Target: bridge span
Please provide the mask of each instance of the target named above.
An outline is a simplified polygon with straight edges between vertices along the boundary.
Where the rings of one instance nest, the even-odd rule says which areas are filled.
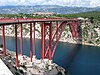
[[[58,43],[63,31],[64,31],[65,27],[68,26],[70,27],[70,31],[72,35],[73,40],[74,39],[77,39],[78,37],[78,28],[79,24],[78,19],[67,19],[63,18],[65,19],[61,18],[42,18],[38,19],[30,18],[23,19],[25,18],[20,18],[14,19],[6,18],[4,19],[0,19],[0,25],[2,28],[2,36],[3,52],[5,58],[6,56],[6,50],[5,35],[5,26],[8,25],[14,25],[15,31],[15,41],[16,57],[16,67],[18,67],[18,45],[17,38],[18,40],[17,33],[17,27],[18,29],[17,25],[20,25],[20,54],[23,55],[23,33],[22,35],[23,29],[23,24],[26,23],[24,24],[29,24],[30,26],[30,62],[32,62],[32,56],[35,55],[36,57],[36,40],[35,40],[36,38],[35,33],[36,35],[36,29],[35,27],[36,23],[40,23],[41,25],[41,41],[42,39],[41,48],[42,46],[41,51],[41,59],[49,58],[47,59],[52,60],[53,57],[56,50],[56,48],[58,44]],[[55,31],[53,34],[53,27],[56,27],[54,31]],[[34,31],[32,31],[32,27],[34,27]],[[33,52],[33,45],[34,47],[34,55]],[[32,43],[32,40],[35,42]],[[33,36],[33,40],[32,38],[32,34]]]

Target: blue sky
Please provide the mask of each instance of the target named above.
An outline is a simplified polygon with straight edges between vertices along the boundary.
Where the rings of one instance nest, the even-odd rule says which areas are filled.
[[[64,5],[71,6],[78,6],[85,7],[83,6],[88,7],[93,7],[100,6],[100,0],[0,0],[0,6],[11,5],[31,5],[29,6],[38,5],[59,5],[66,6]]]

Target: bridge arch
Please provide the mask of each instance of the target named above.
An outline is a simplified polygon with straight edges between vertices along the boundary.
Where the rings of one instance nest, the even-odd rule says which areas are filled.
[[[53,40],[51,40],[52,42],[53,47],[52,45],[51,59],[52,59],[56,50],[57,45],[58,45],[59,40],[61,37],[62,33],[67,25],[68,26],[69,26],[71,34],[72,34],[72,38],[74,39],[78,39],[78,23],[77,22],[79,21],[74,21],[70,22],[69,20],[69,22],[65,21],[62,22],[58,25],[57,23],[57,27],[54,34],[53,34],[51,39]],[[46,57],[49,51],[49,45],[48,48],[46,50],[45,57]]]
[[[2,26],[2,36],[3,40],[2,38],[3,44],[4,56],[6,56],[6,51],[5,36],[5,31],[4,33],[5,27],[4,29],[5,25],[9,25],[13,24],[13,25],[15,24],[15,39],[16,55],[16,67],[18,67],[18,52],[17,43],[18,45],[17,40],[17,26],[16,24],[20,24],[20,37],[21,35],[20,40],[20,45],[21,55],[22,53],[22,47],[23,49],[22,45],[23,47],[22,38],[23,38],[22,35],[22,24],[25,23],[29,23],[30,25],[30,60],[32,63],[32,54],[33,56],[32,51],[33,51],[32,49],[32,45],[34,45],[34,52],[36,52],[36,48],[35,35],[35,30],[36,32],[35,25],[36,25],[35,22],[41,22],[41,37],[42,41],[41,46],[42,44],[41,53],[41,57],[42,59],[49,58],[47,59],[52,60],[53,57],[57,46],[60,38],[62,34],[62,33],[66,26],[69,26],[70,28],[70,30],[72,34],[73,39],[77,39],[78,37],[78,30],[77,32],[78,26],[78,19],[57,19],[53,18],[47,19],[31,19],[33,18],[26,19],[20,18],[22,19],[0,19],[0,26]],[[56,22],[56,29],[54,34],[52,33],[52,29],[53,25],[51,24],[54,22]],[[34,25],[34,44],[32,44],[32,33],[33,35],[32,30],[32,25]],[[61,22],[59,25],[58,22]],[[46,39],[48,39],[48,43],[47,41]],[[36,53],[33,54],[36,55]]]

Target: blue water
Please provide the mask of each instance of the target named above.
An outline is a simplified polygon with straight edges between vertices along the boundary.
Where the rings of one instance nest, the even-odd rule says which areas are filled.
[[[54,62],[63,67],[67,70],[66,71],[68,70],[70,75],[100,75],[100,47],[88,46],[81,45],[77,45],[73,44],[65,43],[60,42],[57,47],[57,49],[54,56],[53,61]],[[15,39],[12,37],[6,37],[6,45],[7,49],[14,51],[15,51]],[[29,56],[30,45],[29,40],[30,42],[29,38],[24,38],[23,41],[23,53]],[[40,58],[41,56],[41,40],[38,40],[37,38],[36,43],[37,47],[36,50],[37,58]],[[18,40],[18,48],[20,52],[20,45],[19,41],[20,43],[19,37]],[[0,38],[0,45],[1,43],[1,36]]]

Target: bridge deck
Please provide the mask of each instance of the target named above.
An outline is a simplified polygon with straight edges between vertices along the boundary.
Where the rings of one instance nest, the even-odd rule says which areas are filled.
[[[53,21],[51,22],[58,21],[77,21],[77,19],[58,19],[54,18],[46,19],[45,18],[41,19],[27,18],[26,19],[22,18],[19,18],[17,19],[0,19],[0,25],[4,25],[2,24],[6,25],[13,24],[24,23],[37,22],[50,22]]]

